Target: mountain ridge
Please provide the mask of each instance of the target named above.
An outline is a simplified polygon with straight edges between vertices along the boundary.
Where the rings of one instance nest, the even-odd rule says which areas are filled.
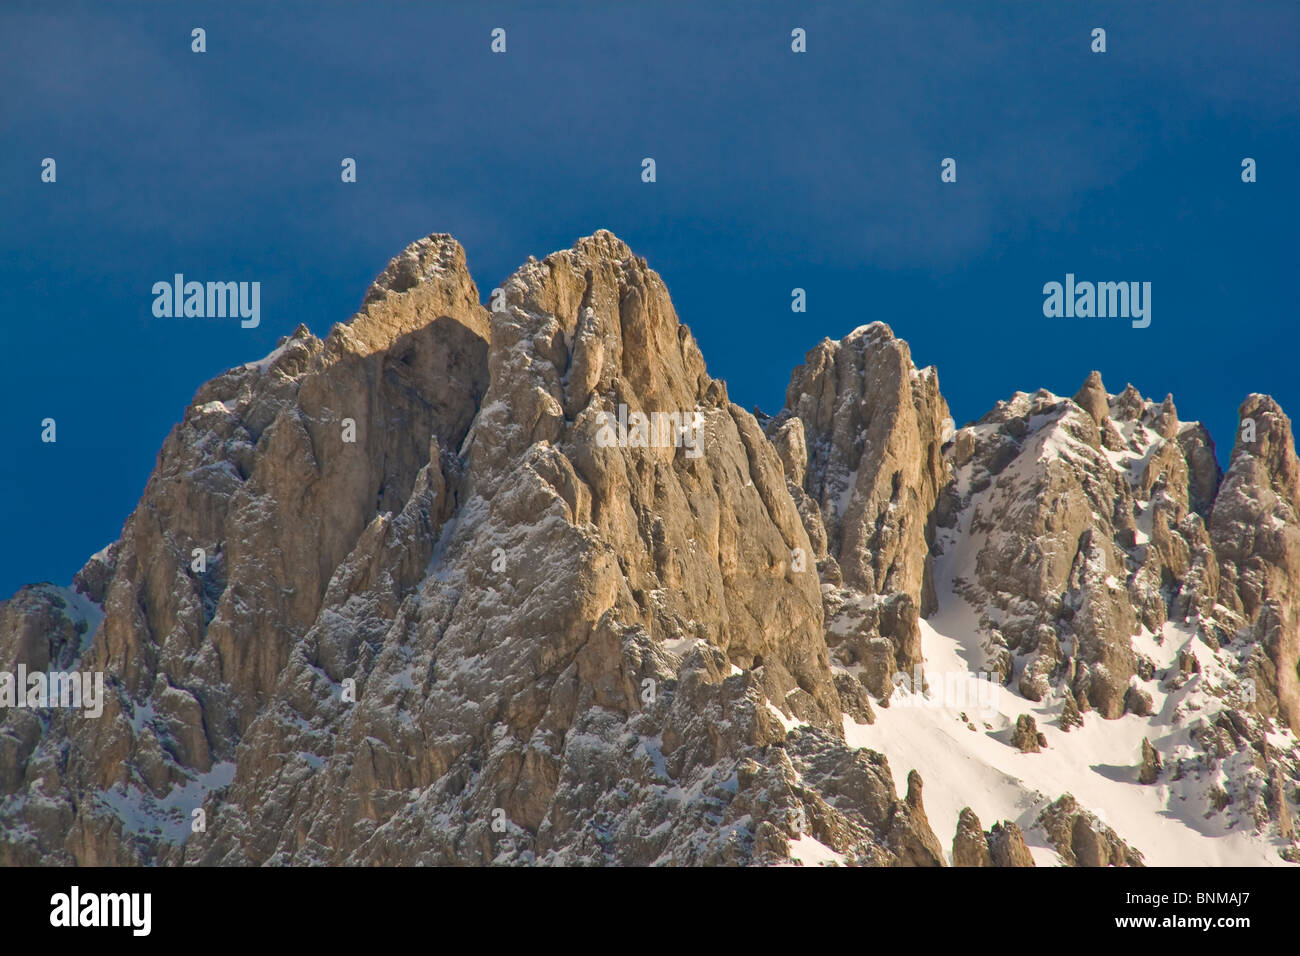
[[[1235,853],[1293,862],[1300,641],[1300,474],[1289,420],[1267,395],[1246,398],[1228,473],[1220,476],[1208,432],[1129,388],[1112,397],[1095,372],[1074,397],[1018,393],[975,423],[954,427],[934,369],[915,369],[906,344],[879,322],[808,350],[777,416],[752,415],[730,403],[653,269],[606,230],[516,270],[485,309],[458,242],[438,233],[407,246],[372,283],[357,314],[320,340],[302,325],[263,360],[231,369],[202,386],[159,452],[158,464],[120,539],[86,563],[69,590],[25,588],[0,607],[0,661],[103,669],[112,688],[103,719],[0,713],[0,862],[153,863],[806,863],[927,864],[979,860],[979,819],[1002,820],[983,836],[992,862],[1140,863],[1142,834],[1110,829],[1104,808],[1023,786],[1024,800],[956,815],[942,796],[951,855],[938,842],[910,765],[903,797],[871,728],[946,685],[929,658],[950,638],[967,674],[994,674],[1002,703],[981,722],[957,708],[950,721],[1022,760],[1044,759],[1030,709],[1070,726],[1146,722],[1131,785],[1170,789],[1168,800],[1213,808]],[[598,417],[619,408],[699,415],[702,456],[692,459],[678,442],[602,446]],[[959,638],[930,626],[964,601],[975,619]]]

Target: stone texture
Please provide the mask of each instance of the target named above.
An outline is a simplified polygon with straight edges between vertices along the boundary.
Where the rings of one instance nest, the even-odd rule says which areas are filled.
[[[803,508],[810,538],[826,540],[825,551],[835,570],[830,582],[843,588],[826,596],[829,639],[836,665],[867,668],[861,680],[877,698],[889,695],[895,670],[911,674],[923,665],[918,618],[937,608],[928,557],[933,538],[931,514],[949,472],[941,448],[952,427],[934,368],[918,369],[912,364],[909,347],[878,321],[855,330],[839,342],[825,340],[812,350],[791,376],[785,409],[767,428],[789,462],[786,475],[796,487],[791,493],[816,505]]]
[[[1085,867],[1128,866],[1143,866],[1142,854],[1131,847],[1093,813],[1080,807],[1071,794],[1065,794],[1042,811],[1036,821],[1067,865]]]
[[[1139,770],[1139,781],[1143,784],[1152,784],[1156,782],[1162,769],[1162,763],[1158,754],[1148,739],[1144,737],[1141,746],[1141,760]]]
[[[1011,744],[1023,753],[1035,753],[1040,752],[1042,745],[1041,736],[1037,730],[1035,718],[1031,715],[1023,714],[1018,717],[1012,734]]]
[[[1037,866],[1025,843],[1022,831],[1015,823],[1005,821],[994,824],[988,835],[988,840],[992,865],[998,867],[1014,867],[1023,868]]]
[[[954,867],[989,867],[993,866],[988,840],[982,829],[978,816],[967,806],[960,812],[952,849],[952,862]]]
[[[1253,641],[1266,651],[1268,666],[1251,668],[1258,694],[1257,709],[1288,724],[1294,732],[1300,734],[1300,496],[1300,472],[1290,420],[1270,397],[1252,394],[1239,408],[1240,423],[1228,473],[1224,478],[1214,504],[1209,530],[1220,573],[1219,602],[1240,613]],[[1252,429],[1254,441],[1244,440]]]
[[[1293,732],[1300,648],[1297,483],[1299,473],[1290,423],[1272,399],[1256,394],[1245,401],[1229,474],[1220,473],[1210,435],[1200,423],[1180,421],[1172,396],[1149,402],[1132,385],[1112,396],[1094,371],[1070,401],[1046,391],[1016,394],[976,422],[959,429],[943,449],[953,479],[942,488],[933,513],[935,566],[954,567],[952,588],[977,617],[984,657],[970,664],[996,674],[1030,702],[1061,702],[1057,726],[1068,732],[1093,711],[1108,721],[1128,714],[1150,722],[1164,750],[1197,754],[1193,761],[1177,761],[1175,772],[1195,775],[1192,803],[1201,815],[1220,811],[1236,793],[1233,818],[1259,826],[1269,816],[1263,795],[1274,766],[1300,777],[1295,743],[1271,747],[1263,741],[1280,723]],[[1170,641],[1176,642],[1176,666],[1153,663],[1151,646],[1163,657]],[[1211,778],[1221,771],[1233,779],[1220,797]],[[1031,735],[1023,729],[1012,736],[1032,750]]]

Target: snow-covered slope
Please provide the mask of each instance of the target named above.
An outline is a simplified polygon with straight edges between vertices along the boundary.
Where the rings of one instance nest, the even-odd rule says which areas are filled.
[[[974,616],[961,598],[944,588],[939,601],[944,610],[922,623],[926,673],[934,691],[918,695],[900,686],[887,708],[877,707],[875,724],[865,726],[845,717],[846,741],[884,753],[897,772],[915,769],[926,780],[926,811],[936,833],[954,833],[961,808],[970,806],[982,820],[1011,820],[1018,824],[1038,865],[1061,865],[1060,856],[1036,823],[1042,810],[1068,792],[1138,849],[1150,866],[1286,865],[1277,852],[1287,844],[1270,828],[1256,833],[1248,816],[1234,812],[1207,813],[1209,788],[1230,785],[1238,766],[1190,770],[1180,781],[1164,777],[1152,786],[1139,783],[1141,744],[1145,737],[1163,754],[1195,761],[1198,748],[1190,738],[1186,715],[1208,716],[1218,699],[1199,688],[1199,679],[1170,694],[1153,685],[1157,712],[1148,718],[1129,714],[1113,721],[1094,716],[1067,733],[1056,724],[1063,706],[1059,701],[1030,702],[996,681],[974,685],[983,654]],[[1032,713],[1048,744],[1040,753],[1022,753],[1009,743],[1017,716]],[[1198,654],[1194,638],[1174,625],[1166,625],[1162,646],[1150,640],[1150,650],[1171,663],[1181,649]],[[1286,731],[1273,736],[1273,746],[1294,751],[1296,740]],[[1211,657],[1202,646],[1199,656]]]
[[[955,468],[950,492],[959,509],[955,521],[937,531],[932,565],[938,610],[921,623],[925,691],[900,674],[888,707],[878,707],[870,726],[846,717],[846,740],[885,753],[896,770],[916,769],[926,781],[926,813],[938,833],[954,832],[961,809],[969,806],[981,818],[1016,822],[1038,864],[1062,862],[1039,820],[1043,810],[1067,792],[1156,865],[1286,865],[1281,854],[1293,845],[1265,803],[1272,771],[1294,781],[1297,739],[1286,723],[1266,720],[1261,745],[1206,752],[1207,732],[1218,747],[1217,728],[1234,707],[1250,708],[1240,672],[1255,649],[1247,639],[1223,643],[1202,639],[1219,621],[1193,613],[1188,620],[1163,620],[1154,632],[1137,620],[1132,634],[1115,633],[1144,665],[1129,680],[1150,702],[1107,720],[1094,710],[1063,726],[1064,697],[1071,694],[1060,659],[1042,673],[1057,676],[1031,698],[1017,691],[1040,649],[1014,660],[1010,672],[997,670],[1011,621],[1037,619],[1037,603],[1027,600],[1012,576],[980,562],[1004,544],[1008,529],[1054,489],[1053,470],[1086,475],[1104,461],[1133,493],[1131,505],[1120,496],[1137,527],[1119,567],[1109,570],[1101,548],[1087,556],[1107,592],[1128,601],[1127,581],[1140,580],[1152,545],[1154,498],[1187,494],[1166,476],[1154,490],[1146,471],[1170,443],[1136,417],[1116,424],[1117,448],[1094,448],[1079,433],[1080,407],[1049,393],[1013,398],[1005,414],[966,429],[977,445],[998,446],[1008,420],[1021,423],[1013,456],[992,477],[976,453]],[[1046,746],[1025,753],[1013,745],[1017,719],[1031,714]],[[1140,780],[1144,740],[1158,753],[1163,768],[1152,783]],[[1068,657],[1074,647],[1068,626],[1053,629],[1054,652]],[[1088,514],[1087,527],[1106,526],[1108,517],[1095,509]],[[1057,502],[1048,531],[1061,527],[1065,503]],[[1175,423],[1173,436],[1195,431],[1196,423]],[[1087,502],[1087,489],[1070,486],[1073,498]],[[1166,586],[1166,600],[1176,605],[1178,589]],[[964,595],[985,599],[977,610]]]

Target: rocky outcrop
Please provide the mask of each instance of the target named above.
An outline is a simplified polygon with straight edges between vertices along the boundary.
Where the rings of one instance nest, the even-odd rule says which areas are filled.
[[[1219,602],[1242,616],[1242,627],[1262,653],[1249,663],[1249,673],[1255,684],[1257,711],[1280,720],[1300,735],[1300,492],[1300,470],[1290,421],[1270,397],[1252,394],[1239,408],[1240,422],[1229,468],[1215,501],[1209,529],[1220,576]]]
[[[956,832],[954,836],[952,851],[952,862],[954,867],[991,867],[993,864],[987,837],[983,831],[978,816],[967,806],[960,813]]]
[[[1144,737],[1141,746],[1141,760],[1139,768],[1139,782],[1147,785],[1155,783],[1164,767],[1158,753],[1148,739]]]
[[[1241,408],[1242,420],[1228,475],[1220,474],[1209,435],[1201,424],[1180,421],[1173,400],[1148,401],[1131,386],[1112,396],[1094,371],[1070,401],[1046,391],[1018,393],[954,435],[943,451],[954,473],[935,506],[935,555],[951,570],[954,589],[979,619],[984,651],[983,667],[1031,701],[1060,708],[1055,724],[1067,733],[1094,713],[1109,720],[1128,714],[1163,724],[1162,749],[1177,756],[1177,773],[1194,772],[1204,812],[1216,812],[1238,794],[1237,808],[1258,827],[1269,819],[1263,797],[1275,761],[1290,775],[1300,769],[1294,744],[1271,749],[1266,740],[1277,722],[1290,726],[1296,687],[1300,521],[1296,513],[1298,465],[1289,422],[1270,398],[1253,395]],[[1137,775],[1153,783],[1162,766],[1149,743]],[[1034,734],[1017,725],[1012,743],[1033,751]],[[1220,796],[1212,777],[1223,771],[1234,780]],[[1157,666],[1151,656],[1175,659]]]
[[[793,374],[787,392],[788,413],[802,423],[808,460],[802,484],[819,506],[828,534],[828,551],[840,567],[844,582],[865,593],[910,595],[924,613],[934,608],[927,572],[926,524],[946,475],[940,450],[950,424],[947,406],[939,391],[937,375],[932,368],[918,371],[911,361],[909,348],[881,322],[859,328],[839,342],[822,341]]]
[[[898,826],[894,834],[893,845],[903,865],[924,866],[944,866],[944,857],[942,848],[930,825],[923,806],[922,795],[923,784],[919,774],[914,769],[908,773],[905,803],[908,811],[906,815],[899,814]]]
[[[1287,787],[1280,767],[1275,765],[1271,776],[1268,803],[1270,811],[1270,816],[1277,824],[1277,829],[1279,836],[1288,841],[1294,840],[1295,830],[1294,818],[1289,806],[1286,791]]]
[[[1023,753],[1038,753],[1046,744],[1045,736],[1037,730],[1035,718],[1028,714],[1022,714],[1017,719],[1012,733],[1011,744]]]
[[[894,672],[919,673],[923,662],[918,619],[937,607],[928,560],[932,541],[931,513],[949,474],[940,450],[952,427],[934,368],[915,369],[907,346],[881,322],[859,328],[838,342],[823,340],[791,375],[785,409],[766,428],[780,452],[792,493],[800,507],[823,579],[842,587],[827,595],[828,638],[836,664],[856,672],[874,696],[888,697]]]
[[[1021,829],[1014,823],[1006,821],[993,825],[988,834],[988,842],[993,866],[1023,868],[1036,866],[1034,861],[1027,847]]]
[[[1065,794],[1042,811],[1037,822],[1066,865],[1084,867],[1143,866],[1143,856],[1131,847],[1093,813],[1080,807],[1070,794]]]
[[[1026,657],[1018,687],[1029,700],[1041,700],[1052,684],[1066,674],[1077,699],[1109,718],[1123,714],[1125,691],[1137,668],[1129,637],[1140,627],[1127,591],[1115,583],[1127,578],[1124,553],[1116,541],[1120,528],[1134,527],[1131,484],[1110,465],[1095,417],[1072,402],[1041,391],[1032,396],[1020,393],[960,433],[951,453],[959,475],[940,508],[940,522],[954,528],[958,513],[970,509],[964,521],[980,542],[969,577],[957,582],[961,595],[983,612],[995,644]]]
[[[1067,686],[1062,693],[1063,700],[1062,709],[1057,721],[1060,729],[1067,733],[1075,727],[1082,726],[1083,720],[1081,710],[1072,692]]]
[[[958,591],[979,611],[993,656],[986,665],[1005,679],[1018,672],[1018,693],[1035,702],[1068,686],[1076,707],[1113,719],[1126,712],[1148,715],[1152,703],[1149,691],[1133,683],[1146,681],[1131,642],[1141,629],[1158,634],[1167,620],[1192,622],[1214,645],[1236,622],[1216,618],[1221,564],[1205,522],[1218,489],[1219,475],[1208,436],[1198,423],[1180,423],[1171,397],[1158,404],[1144,399],[1130,386],[1117,396],[1107,394],[1099,374],[1094,371],[1071,401],[1045,391],[1018,394],[957,434],[946,450],[957,476],[941,497],[936,510],[940,548],[961,529],[974,555],[956,582]]]

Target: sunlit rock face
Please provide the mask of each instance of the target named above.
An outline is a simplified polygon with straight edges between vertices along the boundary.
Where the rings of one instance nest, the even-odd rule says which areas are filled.
[[[938,822],[933,806],[953,804],[943,771],[917,774],[921,752],[860,745],[882,722],[921,718],[897,708],[945,686],[933,671],[940,638],[962,642],[971,671],[992,674],[1003,696],[997,716],[953,715],[975,762],[981,740],[1031,762],[1060,744],[1057,731],[1143,720],[1133,785],[1199,779],[1198,807],[1220,805],[1284,851],[1296,781],[1300,473],[1289,422],[1271,398],[1250,396],[1226,477],[1205,429],[1130,389],[1112,396],[1095,373],[1073,398],[1018,393],[975,423],[955,430],[934,368],[916,369],[907,345],[878,321],[813,348],[792,374],[785,408],[773,418],[734,406],[676,313],[663,279],[613,234],[602,231],[513,273],[485,308],[459,243],[441,234],[412,243],[373,282],[358,313],[320,339],[302,325],[271,354],[205,383],[164,443],[144,494],[117,541],[89,560],[70,587],[31,585],[0,606],[0,675],[17,670],[102,673],[105,688],[99,717],[60,707],[0,707],[0,864],[735,864],[998,865],[1143,859],[1142,834],[1113,830],[1096,807],[1025,781],[1015,801]],[[941,634],[929,625],[957,606],[970,611],[965,631]]]

